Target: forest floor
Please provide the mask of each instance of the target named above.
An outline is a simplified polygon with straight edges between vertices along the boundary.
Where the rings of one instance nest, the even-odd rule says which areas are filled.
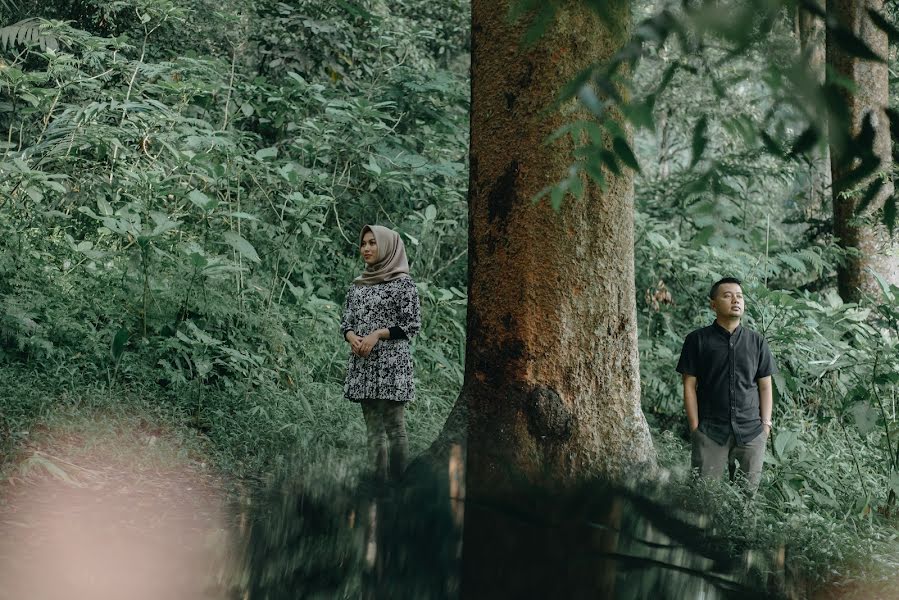
[[[107,600],[127,598],[131,600],[176,600],[225,599],[224,578],[231,540],[224,482],[195,449],[184,446],[184,441],[138,417],[100,417],[64,419],[28,432],[27,441],[14,456],[4,459],[0,498],[0,600]]]

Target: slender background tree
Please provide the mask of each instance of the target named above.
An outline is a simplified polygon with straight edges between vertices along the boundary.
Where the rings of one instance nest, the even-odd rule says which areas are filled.
[[[845,301],[857,301],[863,291],[876,292],[880,289],[873,273],[879,274],[887,282],[899,285],[899,244],[893,232],[886,227],[877,213],[890,204],[894,221],[896,208],[892,178],[892,150],[889,119],[886,113],[889,102],[888,36],[886,31],[876,25],[869,11],[883,11],[883,0],[829,0],[827,5],[828,17],[841,24],[869,47],[876,57],[864,57],[840,44],[834,37],[840,30],[830,29],[827,40],[827,64],[845,99],[850,135],[861,136],[870,145],[872,158],[877,164],[876,173],[860,181],[850,180],[853,161],[847,158],[846,138],[837,137],[837,146],[831,148],[833,223],[834,232],[843,247],[850,250],[845,262],[838,267],[837,281],[840,295]],[[870,191],[863,195],[860,190],[869,187]]]

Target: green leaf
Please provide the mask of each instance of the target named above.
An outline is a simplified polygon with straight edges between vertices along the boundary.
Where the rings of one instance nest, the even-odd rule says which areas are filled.
[[[559,97],[558,103],[564,102],[573,98],[590,79],[596,67],[590,66],[580,72],[573,78],[566,83],[563,87]]]
[[[114,212],[112,207],[108,201],[103,198],[98,198],[97,203],[98,209],[101,216],[111,216]]]
[[[577,95],[582,104],[595,116],[600,117],[603,115],[604,109],[603,103],[601,102],[591,84],[588,82],[581,87]]]
[[[636,157],[627,141],[622,138],[615,138],[613,141],[613,149],[623,163],[638,173],[640,172],[640,167]]]
[[[803,262],[795,256],[789,255],[783,255],[779,257],[781,261],[791,267],[796,271],[800,273],[805,273],[805,266]]]
[[[238,252],[243,257],[254,262],[259,263],[260,259],[255,249],[252,244],[236,232],[232,231],[229,231],[224,234],[224,241]]]
[[[707,133],[708,123],[707,116],[703,115],[698,121],[694,129],[692,139],[692,156],[690,166],[691,169],[699,162],[704,152],[708,142]]]
[[[335,3],[342,8],[352,16],[368,21],[376,20],[375,15],[364,8],[353,2],[349,2],[348,0],[335,0]]]
[[[44,182],[44,185],[49,188],[60,193],[66,193],[67,191],[65,187],[60,183],[56,181],[49,180]]]
[[[583,199],[584,191],[584,185],[577,169],[575,169],[568,179],[569,191],[572,195],[574,197],[579,200]]]
[[[212,198],[199,190],[195,189],[188,194],[188,199],[194,204],[203,210],[208,212],[215,208],[219,202],[218,197]]]
[[[114,362],[118,363],[122,356],[127,342],[130,336],[128,329],[124,327],[121,327],[114,336],[112,341],[110,350],[111,356]]]
[[[877,425],[878,416],[877,412],[868,401],[861,401],[852,406],[851,411],[857,427],[862,436],[866,435],[875,429]]]
[[[877,282],[883,293],[885,298],[891,303],[893,302],[895,298],[890,285],[876,272],[869,268],[865,269],[871,273]]]
[[[892,490],[895,494],[899,495],[899,472],[894,471],[891,475],[889,485],[890,490]]]
[[[585,163],[586,170],[591,179],[596,183],[600,190],[604,192],[606,188],[606,181],[601,169],[601,164],[591,160]]]
[[[382,171],[380,167],[376,161],[373,155],[369,155],[369,159],[367,164],[362,166],[377,175],[381,175]]]
[[[533,18],[530,25],[526,31],[522,40],[525,47],[529,47],[535,44],[543,34],[549,27],[555,16],[556,6],[556,2],[544,2],[539,4],[539,8],[537,13]]]
[[[653,106],[654,98],[648,98],[646,101],[637,103],[624,105],[622,109],[627,119],[637,127],[646,129],[651,131],[655,131],[655,124],[653,114]]]
[[[28,92],[20,92],[19,96],[34,107],[37,107],[40,103],[39,99],[35,95]]]
[[[258,150],[255,154],[255,159],[262,161],[269,158],[276,158],[278,154],[278,148],[274,146]]]
[[[776,455],[782,459],[795,448],[799,441],[797,432],[789,430],[785,430],[777,433],[774,442],[774,450]]]
[[[34,187],[27,187],[25,190],[26,194],[35,202],[41,202],[43,199],[43,194],[38,188]]]
[[[558,185],[553,186],[550,192],[551,205],[554,211],[557,212],[561,209],[562,203],[565,195],[566,189],[560,184],[556,184]]]
[[[881,373],[876,376],[875,383],[878,385],[894,385],[899,383],[899,372],[892,372],[888,373]]]
[[[699,247],[703,246],[707,244],[709,240],[715,232],[715,226],[706,226],[697,233],[693,238],[691,242],[694,247]]]
[[[620,124],[614,119],[605,119],[602,123],[603,128],[604,128],[611,134],[612,138],[626,138],[627,134]]]
[[[114,219],[110,217],[101,217],[100,220],[104,227],[113,233],[117,233],[123,236],[127,236],[129,233],[127,226],[127,224],[123,224],[120,220]]]
[[[301,84],[303,87],[307,87],[309,85],[307,81],[300,75],[294,71],[290,71],[287,75],[297,82]]]
[[[600,150],[598,154],[600,159],[600,164],[605,166],[613,175],[620,175],[621,171],[616,155],[607,150]]]
[[[153,211],[150,215],[156,225],[150,233],[150,237],[156,237],[168,232],[178,227],[182,223],[179,221],[170,219],[166,214]]]
[[[432,204],[429,204],[426,208],[424,213],[427,220],[432,221],[436,219],[437,213],[436,207]]]
[[[547,137],[543,144],[549,145],[553,142],[565,136],[570,134],[573,140],[577,141],[581,132],[586,123],[580,120],[568,123],[560,127]]]
[[[189,258],[193,267],[197,269],[203,269],[209,264],[207,258],[203,255],[197,252],[189,254],[188,258]]]

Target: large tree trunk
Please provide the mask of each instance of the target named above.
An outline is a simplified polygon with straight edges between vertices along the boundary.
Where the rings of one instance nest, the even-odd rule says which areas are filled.
[[[574,101],[553,107],[562,87],[585,67],[609,57],[629,38],[630,18],[628,0],[606,4],[614,23],[598,19],[581,0],[563,1],[556,18],[535,45],[524,48],[522,40],[529,18],[509,22],[510,0],[472,0],[472,88],[469,208],[469,294],[465,379],[461,399],[468,404],[468,421],[463,597],[569,597],[564,590],[608,590],[614,578],[613,565],[581,560],[591,551],[609,551],[607,535],[588,540],[548,524],[561,518],[553,504],[536,501],[548,491],[561,492],[590,477],[634,475],[656,463],[648,427],[641,411],[634,280],[633,197],[632,173],[609,177],[605,192],[586,180],[584,198],[567,197],[559,213],[533,198],[544,188],[564,178],[574,160],[569,136],[547,145],[546,138],[561,125],[584,116]],[[608,510],[609,526],[616,527],[614,511]]]
[[[596,475],[624,476],[635,464],[654,465],[654,451],[640,405],[634,282],[632,176],[611,177],[605,194],[589,182],[583,199],[567,198],[559,213],[531,199],[546,186],[564,178],[573,159],[570,139],[565,138],[549,145],[544,140],[558,127],[579,116],[575,102],[552,108],[561,88],[584,67],[609,56],[628,38],[629,18],[626,1],[613,8],[617,30],[600,21],[578,0],[565,4],[549,30],[530,48],[521,47],[526,22],[509,23],[509,0],[473,0],[468,338],[463,399],[468,405],[468,432],[463,587],[465,597],[552,597],[576,589],[607,591],[614,578],[613,564],[588,562],[558,578],[550,576],[574,553],[584,555],[607,544],[603,536],[589,542],[547,524],[560,522],[551,504],[537,503],[530,487],[561,490]],[[530,514],[530,524],[510,515]]]
[[[838,287],[841,297],[847,301],[858,301],[862,291],[876,291],[879,287],[868,269],[874,270],[890,283],[899,284],[899,248],[895,236],[891,238],[886,229],[872,213],[881,208],[893,191],[893,184],[885,185],[866,211],[863,222],[855,218],[860,194],[846,194],[847,190],[841,183],[851,166],[844,158],[846,150],[838,147],[831,147],[832,161],[834,231],[844,247],[858,250],[858,254],[838,269]],[[855,93],[846,93],[852,134],[857,134],[866,115],[871,114],[876,132],[873,150],[881,160],[880,171],[891,172],[891,144],[888,120],[884,110],[888,103],[888,69],[886,64],[862,60],[847,53],[828,35],[826,52],[827,62],[836,74],[852,81],[856,87]],[[867,13],[867,9],[882,10],[884,0],[828,0],[828,13],[846,26],[880,56],[886,57],[888,50],[888,36],[873,24]]]
[[[475,0],[472,4],[473,36],[469,219],[469,302],[464,393],[469,406],[468,489],[499,489],[519,478],[530,483],[562,484],[601,474],[618,477],[635,464],[655,462],[647,424],[641,413],[634,280],[632,174],[610,177],[605,193],[589,182],[583,199],[567,198],[558,213],[545,202],[531,201],[544,187],[564,178],[573,159],[569,137],[546,145],[548,135],[577,116],[578,107],[573,101],[553,110],[552,106],[563,86],[587,65],[610,57],[628,37],[630,19],[626,0],[613,7],[617,28],[613,30],[577,0],[563,4],[555,21],[532,48],[521,47],[526,19],[509,23],[509,0]]]

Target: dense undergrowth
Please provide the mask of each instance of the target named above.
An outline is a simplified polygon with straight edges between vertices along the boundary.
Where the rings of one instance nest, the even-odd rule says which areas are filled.
[[[376,222],[402,230],[423,302],[424,325],[414,347],[418,396],[407,417],[413,451],[423,450],[438,434],[462,383],[467,248],[468,3],[409,0],[257,2],[225,9],[205,1],[36,2],[0,3],[5,28],[0,31],[0,326],[3,397],[0,424],[4,450],[21,443],[32,424],[61,409],[91,411],[126,405],[197,434],[222,469],[239,477],[256,476],[297,454],[360,467],[363,427],[358,407],[343,400],[341,387],[347,351],[337,326],[345,288],[360,267],[355,239],[362,224]],[[750,53],[725,80],[756,82],[732,86],[722,99],[702,68],[680,70],[656,106],[656,130],[639,132],[635,146],[644,171],[637,181],[637,279],[643,402],[663,464],[681,482],[687,458],[676,360],[684,334],[711,319],[704,300],[710,282],[725,274],[745,279],[749,325],[765,333],[777,359],[775,426],[755,519],[747,519],[726,485],[685,502],[733,530],[735,543],[771,547],[790,540],[790,564],[821,578],[867,557],[886,555],[895,536],[895,492],[899,490],[899,435],[895,407],[899,368],[899,290],[887,288],[859,305],[844,305],[833,292],[834,266],[841,258],[822,219],[822,195],[811,192],[810,165],[771,156],[709,119],[708,158],[691,166],[689,141],[702,97],[751,124],[763,118],[765,84]],[[636,78],[657,79],[675,56],[648,58]],[[774,51],[796,51],[790,32],[783,27]]]
[[[20,5],[22,15],[76,19],[84,30],[62,20],[19,22],[2,37],[6,59],[0,74],[6,100],[0,106],[5,137],[2,169],[2,336],[4,361],[11,370],[39,369],[58,382],[81,381],[108,388],[108,394],[144,399],[172,412],[207,435],[235,472],[254,472],[280,459],[300,441],[339,445],[347,423],[358,423],[357,408],[339,398],[346,352],[337,325],[346,287],[359,268],[355,241],[362,224],[380,221],[404,231],[423,303],[426,324],[415,348],[422,400],[416,408],[426,420],[440,421],[461,379],[465,212],[464,197],[467,101],[464,76],[464,10],[383,4],[361,13],[316,2],[262,3],[204,14],[206,3],[144,2],[80,7]],[[10,410],[3,413],[10,430],[26,412]],[[181,32],[201,21],[200,35],[188,42]]]

